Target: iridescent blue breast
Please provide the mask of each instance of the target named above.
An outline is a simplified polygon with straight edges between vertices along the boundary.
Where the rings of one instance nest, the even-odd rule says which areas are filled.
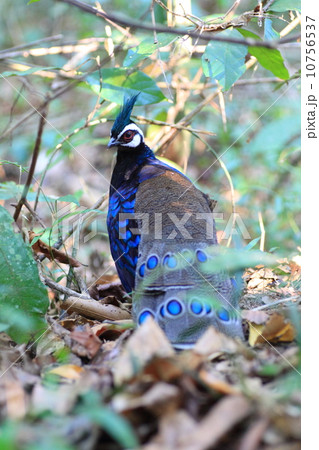
[[[120,278],[124,288],[127,292],[131,292],[134,288],[135,273],[138,255],[138,247],[140,240],[140,235],[133,232],[135,228],[137,231],[137,222],[130,216],[134,213],[134,209],[137,186],[132,186],[124,185],[119,189],[114,191],[109,200],[109,207],[107,221],[111,252]]]

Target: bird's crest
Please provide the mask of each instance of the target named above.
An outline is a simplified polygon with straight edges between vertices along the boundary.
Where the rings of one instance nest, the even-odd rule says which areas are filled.
[[[119,114],[118,115],[115,120],[113,126],[111,130],[111,136],[115,137],[119,135],[119,133],[123,130],[125,126],[132,122],[130,118],[132,110],[137,99],[140,93],[137,94],[127,99],[124,99],[124,103]]]

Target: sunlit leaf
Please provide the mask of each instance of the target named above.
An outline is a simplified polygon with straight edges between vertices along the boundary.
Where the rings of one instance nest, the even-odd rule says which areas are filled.
[[[123,63],[123,66],[126,67],[134,66],[144,59],[152,55],[156,50],[169,44],[176,39],[176,35],[174,35],[167,33],[159,33],[157,36],[158,43],[154,45],[154,37],[148,37],[144,40],[136,47],[129,49]]]
[[[272,72],[276,76],[281,79],[285,80],[289,79],[289,72],[285,66],[284,61],[280,52],[278,49],[273,49],[262,47],[248,46],[248,52],[257,59],[260,64],[266,69]],[[252,32],[247,30],[241,29],[236,29],[240,34],[247,38],[251,38],[261,40],[259,36]]]
[[[157,103],[165,99],[165,97],[153,79],[142,72],[136,71],[132,73],[129,69],[121,68],[101,69],[102,83],[102,88],[100,92],[100,76],[99,72],[95,72],[86,78],[86,82],[90,89],[98,95],[107,100],[119,104],[123,104],[123,98],[135,95],[140,93],[139,97],[137,98],[136,105],[143,105]]]

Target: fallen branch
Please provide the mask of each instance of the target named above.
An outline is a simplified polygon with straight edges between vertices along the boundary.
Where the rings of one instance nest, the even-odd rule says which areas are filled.
[[[68,311],[68,313],[75,312],[79,314],[92,319],[103,320],[121,320],[130,319],[131,315],[126,311],[116,306],[112,305],[108,305],[102,304],[95,300],[91,299],[87,299],[76,297],[68,297],[65,301],[61,302],[61,308]]]

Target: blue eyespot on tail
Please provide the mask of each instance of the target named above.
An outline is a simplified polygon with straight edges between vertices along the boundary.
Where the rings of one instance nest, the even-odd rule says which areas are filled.
[[[182,307],[180,302],[177,300],[170,300],[167,304],[167,310],[170,314],[175,316],[179,315],[182,311]]]
[[[140,325],[149,317],[153,317],[154,319],[154,315],[151,311],[147,310],[145,310],[141,312],[139,316],[138,321],[139,325]]]
[[[201,314],[203,311],[203,306],[200,302],[196,300],[192,300],[192,302],[190,304],[190,308],[193,313],[197,315]]]
[[[230,318],[229,313],[225,308],[220,309],[217,313],[218,317],[223,321],[229,321]]]
[[[200,262],[206,262],[207,260],[207,256],[205,252],[201,250],[197,250],[196,253],[197,260]]]
[[[158,262],[158,257],[155,255],[153,255],[149,257],[147,261],[147,268],[151,270],[155,268],[157,266]]]
[[[177,260],[175,256],[171,255],[166,255],[163,261],[164,265],[171,269],[174,269],[177,265]]]
[[[139,271],[139,275],[142,277],[144,277],[145,273],[145,263],[144,263],[140,266]]]

